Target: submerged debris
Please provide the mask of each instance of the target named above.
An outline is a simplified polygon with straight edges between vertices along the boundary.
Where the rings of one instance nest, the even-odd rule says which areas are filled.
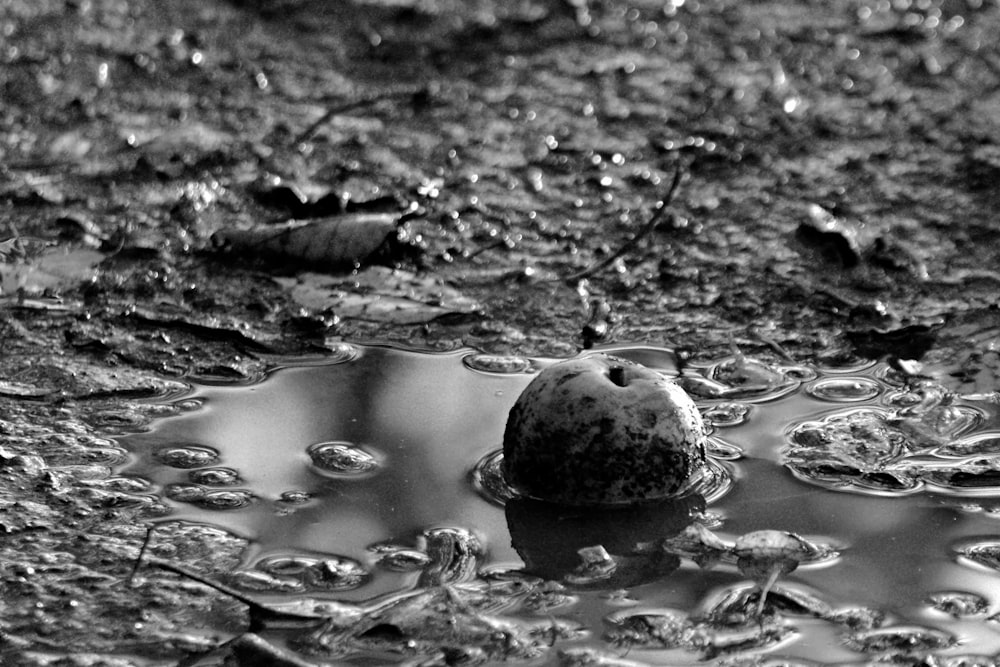
[[[992,431],[972,433],[984,420],[984,411],[972,405],[960,403],[957,397],[933,382],[918,378],[909,380],[905,389],[887,393],[885,401],[889,408],[861,408],[832,413],[821,420],[801,423],[789,435],[790,444],[782,451],[786,464],[799,476],[806,480],[869,491],[914,492],[926,486],[937,489],[988,488],[1000,486],[1000,438]]]

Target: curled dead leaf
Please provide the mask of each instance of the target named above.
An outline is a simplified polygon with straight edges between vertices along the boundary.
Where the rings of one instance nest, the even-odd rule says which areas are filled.
[[[281,224],[256,226],[249,229],[222,229],[213,234],[212,242],[215,247],[232,255],[305,265],[323,269],[327,271],[350,270],[361,264],[384,246],[400,240],[401,218],[395,214],[376,213],[335,216],[308,221],[292,220]]]

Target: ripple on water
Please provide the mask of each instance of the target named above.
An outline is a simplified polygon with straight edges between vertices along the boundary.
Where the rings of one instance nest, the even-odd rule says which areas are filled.
[[[710,502],[716,501],[729,491],[733,483],[732,472],[719,459],[738,459],[742,452],[737,448],[712,437],[708,448],[711,454],[718,452],[722,456],[710,457],[700,476],[691,487],[685,489],[683,494],[698,494]],[[503,474],[503,452],[501,448],[490,452],[479,459],[470,471],[470,479],[476,491],[487,501],[498,506],[503,506],[512,499],[526,497],[508,484]]]
[[[293,581],[310,590],[339,591],[355,589],[367,583],[371,575],[357,560],[340,556],[330,556],[323,558],[317,558],[293,555],[276,555],[259,560],[256,565],[256,569],[285,581]]]

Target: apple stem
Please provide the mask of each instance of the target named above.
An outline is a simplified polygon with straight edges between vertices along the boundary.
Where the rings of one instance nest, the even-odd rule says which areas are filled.
[[[625,368],[621,366],[613,366],[609,368],[608,376],[612,383],[620,387],[625,387],[626,385]]]

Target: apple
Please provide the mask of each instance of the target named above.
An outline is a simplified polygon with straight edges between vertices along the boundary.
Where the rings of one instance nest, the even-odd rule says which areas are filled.
[[[626,504],[676,497],[689,492],[705,464],[706,431],[698,408],[682,388],[662,375],[637,363],[603,354],[594,354],[557,363],[543,370],[526,387],[509,413],[503,441],[503,471],[506,482],[517,492],[528,497],[568,505],[605,505]]]

